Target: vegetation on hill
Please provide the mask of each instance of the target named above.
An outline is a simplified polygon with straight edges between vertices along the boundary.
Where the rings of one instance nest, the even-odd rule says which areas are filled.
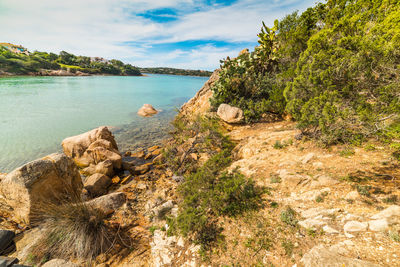
[[[360,142],[366,137],[399,135],[399,129],[400,98],[400,1],[338,0],[330,0],[308,9],[300,15],[296,12],[276,22],[271,29],[264,25],[258,39],[260,44],[252,53],[244,53],[233,60],[229,58],[221,62],[221,77],[212,88],[214,96],[211,102],[215,109],[223,102],[242,108],[247,122],[258,121],[263,115],[268,113],[277,115],[290,114],[298,123],[299,128],[306,134],[318,138],[326,144],[342,142]]]
[[[159,74],[181,75],[188,76],[202,76],[207,77],[211,76],[212,72],[208,71],[200,70],[193,70],[181,69],[171,68],[161,67],[157,67],[155,68],[140,68],[140,71],[144,73]]]
[[[98,58],[91,59],[93,58],[82,56],[77,56],[63,51],[58,55],[53,53],[41,52],[36,51],[28,55],[20,53],[14,53],[5,48],[0,46],[0,70],[8,73],[20,75],[23,74],[37,73],[43,70],[58,70],[62,69],[67,70],[72,73],[79,71],[83,73],[92,74],[128,75],[133,75],[137,76],[142,74],[138,68],[115,59],[108,61]]]

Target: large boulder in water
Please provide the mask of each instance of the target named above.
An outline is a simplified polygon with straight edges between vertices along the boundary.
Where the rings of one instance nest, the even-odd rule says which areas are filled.
[[[96,165],[104,161],[109,160],[112,162],[114,169],[121,169],[122,159],[120,154],[114,137],[107,127],[103,126],[76,136],[67,138],[62,141],[62,146],[65,154],[73,159],[78,166],[79,167],[87,167],[90,165]]]
[[[221,104],[218,109],[217,111],[217,115],[223,120],[228,123],[238,123],[242,121],[244,117],[243,116],[243,111],[239,108],[231,106],[227,104]]]
[[[139,109],[137,114],[144,117],[149,117],[154,115],[158,113],[158,112],[152,105],[148,104],[145,104]]]
[[[13,208],[15,221],[29,224],[33,215],[40,207],[42,203],[56,203],[68,199],[73,195],[79,195],[83,187],[82,181],[78,169],[72,160],[64,154],[52,154],[41,159],[30,162],[23,166],[16,169],[4,177],[0,183],[0,191],[7,205]]]

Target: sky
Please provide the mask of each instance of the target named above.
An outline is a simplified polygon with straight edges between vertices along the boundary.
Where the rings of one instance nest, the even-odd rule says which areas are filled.
[[[257,35],[260,30],[262,21],[272,26],[275,19],[279,19],[297,10],[302,11],[314,5],[317,0],[151,0],[9,0],[0,0],[0,42],[9,42],[22,45],[32,51],[44,51],[58,53],[63,50],[78,55],[103,57],[109,59],[116,59],[142,67],[171,67],[193,69],[213,70],[219,67],[219,61],[227,56],[234,57],[244,48],[254,49],[257,44]]]

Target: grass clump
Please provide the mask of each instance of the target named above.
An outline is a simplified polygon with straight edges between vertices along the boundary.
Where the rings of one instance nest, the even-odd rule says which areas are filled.
[[[398,199],[397,195],[390,195],[392,196],[388,196],[388,197],[383,199],[382,201],[385,203],[390,204],[394,204],[398,202]]]
[[[115,244],[124,245],[118,230],[108,225],[106,220],[109,214],[102,210],[84,202],[77,198],[76,199],[62,202],[57,204],[51,203],[42,203],[35,213],[32,218],[32,224],[35,226],[40,226],[42,234],[32,247],[30,254],[32,263],[38,264],[53,258],[59,258],[67,260],[74,259],[78,259],[90,261],[100,254],[108,251]]]
[[[282,222],[286,223],[288,225],[293,226],[293,227],[297,225],[298,221],[296,217],[296,213],[291,207],[287,207],[283,212],[282,210],[280,217]]]
[[[389,236],[392,240],[396,242],[400,242],[400,235],[398,231],[392,230],[393,231],[389,231]]]
[[[360,195],[369,197],[371,195],[370,191],[372,187],[367,185],[356,185],[356,188],[358,192]]]
[[[289,240],[285,241],[283,241],[282,244],[281,244],[285,251],[285,254],[290,257],[293,254],[294,244]]]

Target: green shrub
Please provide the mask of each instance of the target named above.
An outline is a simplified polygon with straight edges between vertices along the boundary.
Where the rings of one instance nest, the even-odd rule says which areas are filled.
[[[211,158],[200,168],[194,173],[187,176],[184,183],[179,187],[179,191],[184,201],[180,205],[180,211],[177,218],[168,222],[172,225],[171,231],[177,231],[185,236],[189,237],[194,241],[200,244],[204,250],[209,250],[212,245],[219,239],[222,228],[218,224],[218,218],[221,216],[227,216],[234,217],[248,211],[256,209],[261,205],[262,201],[261,197],[262,191],[256,187],[253,181],[248,179],[236,171],[230,173],[221,171],[230,164],[230,150],[224,150]]]
[[[291,226],[296,226],[298,221],[296,217],[296,213],[291,207],[287,207],[284,211],[281,212],[281,216],[280,217],[282,222],[283,222]]]
[[[326,143],[346,142],[372,135],[384,130],[391,118],[398,117],[400,110],[399,90],[400,86],[399,73],[396,69],[400,61],[400,48],[399,44],[400,34],[400,5],[395,1],[370,1],[366,0],[350,1],[337,1],[329,0],[325,6],[322,13],[324,27],[309,38],[307,48],[302,54],[298,62],[293,81],[288,84],[285,90],[285,95],[288,102],[287,109],[299,123],[299,127],[304,131],[319,137]]]

